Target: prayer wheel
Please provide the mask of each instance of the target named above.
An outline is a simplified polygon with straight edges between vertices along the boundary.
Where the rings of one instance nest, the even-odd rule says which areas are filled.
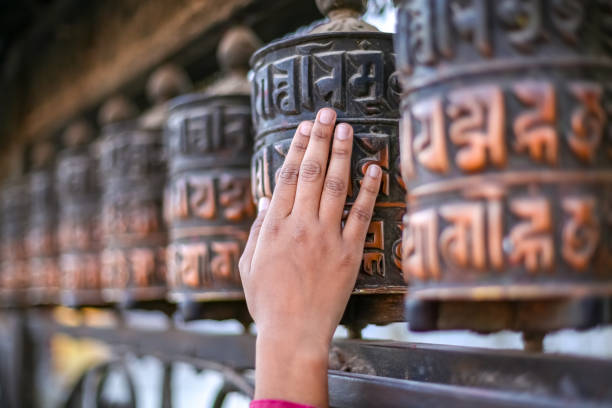
[[[255,154],[252,164],[253,193],[256,198],[272,195],[277,177],[297,127],[302,120],[314,120],[317,111],[326,106],[336,110],[338,123],[345,122],[353,126],[354,132],[351,172],[345,210],[347,215],[358,194],[361,182],[369,165],[378,164],[383,170],[382,183],[363,252],[363,259],[353,294],[360,295],[399,295],[401,311],[401,295],[407,290],[401,271],[401,233],[405,191],[399,170],[399,115],[398,106],[400,90],[395,65],[392,34],[381,32],[361,19],[367,1],[317,1],[317,5],[328,20],[313,27],[309,33],[294,35],[271,43],[256,52],[251,59],[252,70],[252,108],[255,131]],[[402,320],[401,312],[390,320]]]
[[[407,312],[413,330],[466,328],[484,331],[507,329],[544,332],[565,327],[587,327],[605,320],[604,305],[612,294],[612,41],[612,2],[599,0],[571,1],[537,0],[443,0],[409,1],[403,1],[398,14],[397,55],[402,82],[401,171],[407,190],[407,214],[404,219],[402,261],[405,278],[410,284]]]
[[[249,166],[252,149],[252,129],[250,113],[249,85],[246,79],[249,57],[258,45],[258,40],[250,30],[244,27],[235,27],[226,32],[219,46],[217,55],[222,71],[220,78],[202,92],[184,95],[172,100],[166,127],[166,142],[169,172],[165,209],[169,232],[168,263],[169,299],[179,303],[186,319],[202,316],[201,310],[214,310],[221,303],[220,314],[214,312],[206,316],[214,318],[239,317],[232,311],[237,302],[227,302],[244,299],[238,268],[238,262],[248,236],[249,229],[255,215],[255,209],[250,193],[250,175]]]
[[[30,282],[26,246],[26,236],[28,213],[28,184],[26,176],[20,175],[11,178],[3,184],[0,198],[2,213],[1,235],[2,253],[2,262],[1,289],[0,296],[3,306],[10,307],[22,307],[27,305],[27,289]]]
[[[167,238],[162,206],[164,186],[166,177],[166,161],[163,149],[163,138],[162,133],[167,114],[167,100],[188,90],[190,86],[189,80],[179,68],[171,65],[162,66],[152,74],[147,87],[149,97],[154,106],[140,117],[136,116],[136,108],[123,98],[110,99],[102,109],[100,118],[103,123],[101,146],[101,172],[103,176],[103,231],[105,247],[102,257],[103,267],[103,297],[110,302],[118,302],[125,306],[142,306],[146,303],[166,300],[166,248]]]
[[[31,157],[32,169],[29,175],[29,213],[28,228],[26,238],[26,247],[29,260],[30,282],[28,292],[29,303],[35,305],[53,305],[59,303],[60,273],[58,259],[58,241],[57,237],[58,217],[58,210],[55,187],[54,172],[54,157],[56,148],[50,139],[34,144]]]
[[[101,294],[101,268],[100,255],[102,247],[101,232],[100,187],[97,146],[92,142],[94,133],[89,123],[83,120],[78,120],[68,126],[63,135],[64,149],[58,154],[56,168],[56,185],[59,213],[58,240],[59,244],[60,292],[61,301],[64,305],[72,307],[89,306],[99,306],[104,304]]]
[[[101,128],[99,145],[102,198],[101,202],[102,214],[102,239],[104,248],[101,255],[102,271],[101,275],[102,297],[109,303],[124,302],[128,296],[128,287],[137,287],[135,282],[147,283],[151,279],[159,285],[159,280],[155,275],[156,267],[160,262],[160,254],[154,250],[148,250],[139,245],[144,237],[163,242],[163,232],[160,227],[156,197],[146,179],[147,172],[153,169],[152,180],[153,184],[159,186],[163,179],[159,173],[163,171],[163,163],[160,148],[148,134],[140,131],[137,118],[139,113],[138,108],[122,95],[112,97],[103,104],[98,114],[98,122]],[[136,246],[133,252],[132,243]]]

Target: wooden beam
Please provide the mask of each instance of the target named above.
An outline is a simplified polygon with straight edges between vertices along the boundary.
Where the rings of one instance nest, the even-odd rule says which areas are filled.
[[[93,110],[106,98],[119,90],[142,96],[142,89],[148,73],[162,62],[173,60],[199,68],[197,74],[209,76],[216,67],[214,56],[217,41],[225,27],[233,21],[245,22],[253,26],[260,25],[265,37],[272,34],[274,38],[318,17],[313,1],[289,0],[108,0],[88,3],[87,7],[81,5],[72,12],[46,36],[46,40],[26,56],[19,79],[17,100],[10,102],[19,106],[10,122],[15,124],[4,135],[0,135],[0,146],[3,152],[13,151],[14,143],[22,144],[42,136],[54,133],[69,120],[79,114],[86,113],[93,117]],[[262,20],[266,20],[266,26],[261,25]]]
[[[26,141],[47,129],[57,126],[80,110],[86,109],[125,85],[130,79],[162,61],[167,55],[178,51],[182,45],[218,22],[227,19],[239,9],[249,4],[253,0],[189,0],[185,1],[167,0],[128,0],[122,2],[112,1],[95,3],[105,6],[81,21],[66,27],[72,48],[61,50],[61,40],[52,45],[50,51],[43,55],[43,60],[36,63],[36,67],[29,76],[31,80],[27,96],[27,109],[16,133]],[[53,79],[38,73],[41,69],[51,70]],[[75,38],[82,35],[86,37],[81,40]],[[68,71],[73,75],[62,75]]]

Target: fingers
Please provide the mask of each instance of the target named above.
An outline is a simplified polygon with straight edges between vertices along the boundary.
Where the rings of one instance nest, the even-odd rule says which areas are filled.
[[[324,179],[327,166],[327,161],[329,153],[329,146],[336,117],[335,110],[328,108],[324,108],[319,111],[312,130],[309,142],[300,167],[299,176],[294,205],[294,211],[296,211],[301,215],[311,214],[318,218],[319,206]]]
[[[337,225],[340,229],[340,222],[347,194],[348,184],[350,180],[351,155],[352,151],[353,131],[352,127],[346,123],[342,123],[337,126],[335,131],[330,160],[322,191],[319,213],[319,220],[330,225]]]
[[[351,209],[343,231],[343,236],[345,240],[350,241],[362,247],[364,243],[377,196],[379,191],[382,174],[381,168],[377,165],[372,164],[368,167],[357,198]]]
[[[244,250],[239,262],[239,267],[240,275],[242,279],[249,273],[251,263],[258,239],[270,201],[268,197],[261,197],[258,203],[258,215],[251,227],[248,239]]]
[[[274,191],[270,205],[270,211],[274,211],[277,216],[285,216],[289,214],[293,208],[300,166],[308,145],[311,132],[313,127],[313,122],[305,121],[298,126],[286,157],[278,175]]]

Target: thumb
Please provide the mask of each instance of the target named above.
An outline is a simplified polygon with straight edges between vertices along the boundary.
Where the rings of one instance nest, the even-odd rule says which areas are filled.
[[[271,200],[267,197],[261,197],[258,202],[258,215],[251,227],[248,239],[244,250],[239,262],[239,268],[241,277],[244,282],[244,276],[248,275],[251,263],[256,247],[261,228],[265,219],[265,216]]]

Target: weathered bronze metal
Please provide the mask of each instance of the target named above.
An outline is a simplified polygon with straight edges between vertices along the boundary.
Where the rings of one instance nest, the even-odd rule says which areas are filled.
[[[54,172],[54,165],[55,145],[49,140],[45,140],[34,145],[32,153],[32,169],[29,175],[29,212],[28,229],[26,239],[26,247],[29,260],[30,282],[28,293],[29,303],[35,305],[51,305],[59,303],[60,275],[58,260],[58,241],[57,237],[58,217],[58,210],[55,187]]]
[[[61,302],[69,306],[95,306],[104,304],[101,294],[100,278],[101,266],[100,262],[101,240],[100,182],[98,171],[98,154],[93,143],[93,130],[87,121],[80,120],[71,124],[64,132],[63,139],[66,148],[58,154],[56,169],[56,185],[59,210],[58,240],[60,248]]]
[[[249,85],[246,79],[249,57],[259,44],[255,35],[246,27],[235,27],[227,32],[219,45],[218,58],[223,71],[222,77],[202,93],[181,96],[172,100],[168,119],[166,140],[169,157],[169,180],[165,207],[170,239],[168,251],[168,282],[171,300],[181,303],[185,310],[200,301],[210,302],[244,299],[237,265],[256,211],[250,193],[249,165],[252,151],[252,130],[249,99]]]
[[[0,299],[3,306],[14,307],[19,307],[27,305],[27,299],[26,292],[30,282],[25,238],[26,234],[28,214],[28,184],[26,176],[21,175],[13,177],[2,185],[1,198],[2,222],[1,226],[2,262]]]
[[[383,181],[365,245],[360,273],[353,294],[380,294],[405,293],[406,287],[401,272],[400,252],[401,232],[405,190],[399,172],[398,104],[400,91],[395,66],[392,35],[380,32],[360,19],[360,15],[365,9],[366,1],[318,1],[318,5],[321,11],[329,16],[329,21],[314,28],[311,33],[276,41],[257,51],[251,60],[253,70],[252,110],[256,133],[255,140],[255,156],[252,163],[254,197],[270,196],[274,190],[276,175],[282,165],[297,126],[303,120],[313,120],[319,108],[332,107],[337,111],[338,122],[347,122],[354,127],[354,141],[350,181],[346,207],[347,213],[356,198],[367,167],[376,162],[383,170]]]
[[[103,189],[103,232],[105,248],[102,257],[103,266],[102,281],[104,299],[110,302],[118,302],[126,306],[153,301],[164,300],[166,296],[166,248],[167,238],[162,209],[163,195],[166,176],[166,160],[163,150],[162,130],[167,116],[167,100],[190,89],[190,83],[185,74],[175,66],[162,66],[151,76],[147,89],[154,106],[140,117],[136,116],[137,110],[126,98],[119,97],[109,100],[99,114],[103,125],[101,145],[101,172],[104,176]]]
[[[612,4],[608,1],[494,0],[406,0],[398,13],[397,56],[403,84],[401,139],[401,171],[408,190],[403,235],[403,272],[411,285],[408,314],[415,322],[431,312],[433,318],[416,326],[439,328],[443,309],[448,316],[461,317],[459,310],[475,310],[469,302],[562,302],[612,295],[612,121],[612,90],[609,79],[612,72]],[[578,325],[558,308],[549,313],[532,306],[530,315],[546,330]],[[455,320],[451,328],[472,328],[473,319]],[[513,324],[514,330],[526,325],[537,331],[528,317]],[[595,311],[581,321],[594,320]],[[528,310],[523,303],[515,310]],[[490,326],[501,327],[493,320]]]

